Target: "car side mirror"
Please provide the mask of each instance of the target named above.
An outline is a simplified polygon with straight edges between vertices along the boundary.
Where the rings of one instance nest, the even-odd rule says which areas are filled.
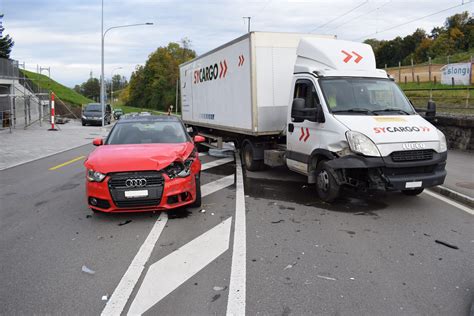
[[[99,146],[103,145],[103,139],[101,138],[95,138],[92,143],[95,146]]]
[[[200,135],[195,135],[193,138],[194,143],[200,143],[205,142],[205,137],[204,137]]]
[[[425,115],[428,117],[435,117],[436,115],[436,106],[435,102],[431,101],[428,101],[426,113]]]

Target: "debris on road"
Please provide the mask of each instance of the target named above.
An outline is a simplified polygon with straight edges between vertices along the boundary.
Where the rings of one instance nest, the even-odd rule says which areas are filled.
[[[207,211],[205,209],[201,209],[200,213],[205,213]]]
[[[226,287],[214,286],[213,289],[215,291],[222,291],[228,288]]]
[[[107,294],[102,296],[102,301],[107,301],[108,299],[108,295]]]
[[[88,268],[87,266],[83,265],[82,268],[82,272],[93,275],[95,274],[95,271]]]
[[[212,213],[210,214],[213,216],[216,214]]]
[[[97,240],[100,240],[105,238],[102,236],[97,236]]]
[[[298,263],[296,262],[291,263],[293,264],[288,264],[283,270],[291,269],[293,267]]]
[[[275,224],[280,223],[285,221],[283,220],[279,220],[277,221],[273,221],[270,223]]]
[[[453,249],[457,249],[455,250],[460,249],[456,246],[443,241],[437,240],[434,241],[437,243]]]
[[[318,278],[334,281],[338,280],[337,279],[330,277],[319,275],[317,275]]]
[[[128,224],[132,222],[132,220],[125,220],[127,221],[118,224],[118,226],[122,226]]]
[[[93,216],[89,214],[85,216],[87,217],[85,218],[91,218]]]
[[[214,302],[218,299],[219,299],[221,295],[219,294],[217,294],[213,296],[212,301],[213,302]]]

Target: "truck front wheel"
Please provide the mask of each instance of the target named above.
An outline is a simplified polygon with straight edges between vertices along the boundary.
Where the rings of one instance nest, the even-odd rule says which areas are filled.
[[[242,153],[242,159],[244,163],[247,170],[252,171],[257,171],[262,169],[264,165],[264,164],[263,160],[255,160],[254,157],[254,150],[251,144],[249,143],[245,143]]]
[[[338,198],[340,190],[340,185],[336,181],[332,173],[332,169],[331,169],[324,160],[318,164],[316,171],[316,187],[317,193],[320,199],[328,203],[332,202]]]

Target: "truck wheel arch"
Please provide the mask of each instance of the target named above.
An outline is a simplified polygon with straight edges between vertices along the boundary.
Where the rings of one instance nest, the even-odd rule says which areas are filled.
[[[319,148],[318,148],[314,150],[313,151],[309,157],[308,162],[308,183],[315,183],[316,179],[316,171],[318,164],[322,161],[331,160],[336,158],[334,154],[328,150]]]

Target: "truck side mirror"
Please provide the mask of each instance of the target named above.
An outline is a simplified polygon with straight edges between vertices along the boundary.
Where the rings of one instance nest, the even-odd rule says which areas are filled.
[[[302,116],[302,112],[304,111],[305,107],[305,99],[301,98],[295,98],[292,103],[291,118],[292,118],[294,122],[303,122],[304,120],[304,118]]]
[[[435,117],[436,115],[436,106],[435,102],[431,101],[428,101],[426,113],[426,117]]]

